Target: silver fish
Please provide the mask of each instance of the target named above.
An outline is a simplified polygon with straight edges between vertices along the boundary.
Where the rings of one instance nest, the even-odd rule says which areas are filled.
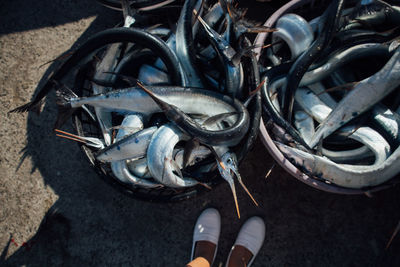
[[[296,14],[286,14],[281,17],[277,20],[276,27],[277,31],[272,33],[272,43],[276,43],[280,40],[283,40],[288,46],[290,50],[291,54],[291,59],[295,59],[302,53],[308,49],[314,39],[314,35],[312,29],[306,20],[300,16]],[[281,47],[281,45],[277,45],[270,48],[276,53]]]
[[[190,1],[186,1],[182,9],[180,17],[177,24],[176,35],[176,54],[180,61],[186,74],[187,86],[191,86],[200,88],[204,87],[202,83],[201,79],[197,73],[194,63],[190,54],[190,40],[192,37],[188,35],[192,34],[191,30],[185,29],[188,23],[192,24],[191,18],[193,18],[191,5],[193,4],[193,0],[188,0]],[[194,4],[194,7],[201,5],[201,0]]]
[[[243,85],[243,68],[240,62],[233,62],[234,57],[237,55],[236,51],[232,48],[228,42],[214,30],[198,15],[198,19],[206,32],[208,38],[219,56],[220,60],[224,67],[225,75],[225,93],[231,96],[236,97],[240,97],[241,93],[240,91]]]
[[[370,77],[363,80],[359,83],[340,101],[338,105],[321,124],[320,128],[316,132],[311,141],[309,146],[313,147],[322,139],[326,137],[335,131],[343,125],[363,112],[367,110],[399,86],[400,82],[400,49],[397,48],[396,52],[380,71]]]
[[[111,162],[111,169],[114,175],[121,181],[129,184],[146,188],[156,188],[162,186],[161,184],[155,183],[151,180],[139,178],[140,176],[136,176],[130,171],[131,161],[129,160],[121,160],[117,161]],[[138,131],[143,127],[142,117],[138,115],[129,115],[124,118],[121,124],[121,128],[118,132],[116,138],[117,142],[123,138],[128,135],[133,134]]]
[[[127,162],[125,161],[116,161],[118,162],[113,162],[111,165],[111,169],[114,175],[122,182],[146,188],[157,188],[162,186],[161,184],[155,183],[152,181],[147,179],[143,179],[136,176],[132,174],[127,166]]]
[[[147,164],[147,159],[145,156],[144,158],[138,159],[127,160],[127,165],[130,172],[137,177],[139,177],[143,179],[147,179],[152,178],[151,174],[149,171]]]
[[[158,127],[154,126],[125,136],[114,143],[112,145],[108,146],[102,150],[96,155],[96,159],[102,162],[112,162],[117,161],[144,157],[151,139]]]
[[[110,45],[105,54],[105,55],[100,63],[96,68],[96,72],[93,79],[103,80],[107,80],[111,81],[112,75],[106,72],[112,72],[116,66],[117,62],[117,56],[116,56],[119,52],[119,44]],[[109,112],[104,109],[100,107],[95,107],[95,113],[106,145],[111,145],[111,131],[109,130],[112,126],[112,120],[110,112]],[[92,88],[93,94],[97,94],[104,93],[110,91],[110,89],[93,83]]]
[[[152,66],[145,64],[140,68],[140,69],[138,77],[139,80],[145,84],[150,85],[170,84],[170,80],[168,75],[167,73]]]
[[[189,136],[183,133],[176,127],[170,124],[162,125],[154,134],[147,149],[147,163],[149,170],[155,180],[167,186],[175,188],[184,187],[189,187],[197,185],[199,183],[195,179],[188,177],[182,177],[174,173],[178,171],[173,164],[173,153],[174,147],[178,142],[189,140]]]
[[[295,125],[300,135],[307,144],[311,139],[311,137],[314,133],[314,123],[313,118],[306,113],[305,112],[298,110],[300,111],[295,111]]]
[[[189,166],[193,165],[200,160],[204,159],[209,156],[211,155],[211,150],[204,146],[200,146],[191,151],[187,166]],[[183,167],[183,162],[184,152],[183,148],[175,153],[174,159],[178,166],[181,168]]]
[[[390,150],[390,146],[384,138],[378,133],[374,130],[368,127],[364,127],[348,126],[340,129],[341,134],[346,136],[359,142],[365,145],[374,152],[375,156],[375,164],[379,164],[383,162],[388,157]],[[318,122],[325,120],[330,113],[332,109],[327,106],[314,94],[310,91],[306,89],[299,88],[296,92],[295,98],[298,104],[310,115]]]
[[[229,103],[218,98],[214,97],[215,93],[205,90],[199,89],[187,89],[181,87],[165,86],[147,86],[157,97],[166,102],[177,107],[187,114],[204,114],[208,116],[212,116],[223,113],[234,112],[235,108]],[[139,87],[133,87],[125,89],[112,91],[107,93],[88,97],[74,97],[67,99],[66,104],[71,106],[71,108],[77,108],[86,104],[95,107],[107,108],[109,111],[126,112],[132,112],[144,114],[151,114],[161,112],[160,108],[152,99],[152,98]],[[232,124],[237,118],[237,116],[233,116],[226,119]]]
[[[275,142],[280,151],[284,154],[286,158],[294,161],[297,166],[300,166],[310,174],[340,186],[348,188],[358,188],[358,189],[381,184],[389,180],[400,172],[400,148],[397,148],[389,158],[380,164],[362,168],[355,168],[355,165],[337,164],[326,158],[310,154],[294,148],[289,147],[283,144]]]
[[[383,128],[393,141],[394,141],[398,144],[400,144],[400,115],[383,106],[378,104],[374,107],[372,111],[373,117],[375,122]]]
[[[259,205],[258,204],[253,197],[245,185],[238,170],[237,161],[237,159],[235,153],[228,151],[221,156],[221,162],[219,162],[217,158],[217,163],[218,169],[222,178],[227,181],[231,189],[233,195],[237,213],[238,217],[239,218],[240,218],[240,214],[238,202],[236,192],[234,180],[234,178],[232,177],[236,176],[238,181],[242,187],[246,192],[252,200],[257,207]]]
[[[389,53],[386,45],[374,43],[367,43],[365,44],[356,45],[352,47],[338,53],[329,59],[326,63],[319,67],[312,70],[307,71],[301,80],[299,86],[304,86],[320,81],[328,76],[337,69],[351,61],[368,56],[368,57],[377,56]]]

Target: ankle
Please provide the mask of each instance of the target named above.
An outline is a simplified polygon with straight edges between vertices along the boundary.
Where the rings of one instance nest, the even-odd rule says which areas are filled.
[[[232,249],[229,259],[229,262],[227,263],[227,267],[241,267],[248,266],[251,259],[252,259],[253,255],[249,250],[244,247],[240,245],[235,245]]]
[[[213,261],[215,253],[216,248],[216,244],[213,243],[209,241],[197,241],[195,247],[194,258],[201,257],[206,259],[209,263],[211,265]]]

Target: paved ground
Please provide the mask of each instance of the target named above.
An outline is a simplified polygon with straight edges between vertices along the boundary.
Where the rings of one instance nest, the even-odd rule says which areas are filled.
[[[260,202],[260,208],[255,207],[242,191],[239,198],[243,219],[236,218],[233,202],[228,186],[223,184],[210,192],[194,199],[172,204],[157,204],[138,201],[121,194],[102,181],[89,166],[78,147],[67,141],[57,139],[50,133],[55,118],[53,101],[49,101],[40,117],[33,114],[7,114],[8,110],[29,101],[41,80],[49,74],[54,64],[38,67],[43,63],[53,59],[71,47],[77,45],[94,33],[117,24],[120,18],[118,13],[104,8],[89,0],[47,0],[30,2],[19,0],[0,2],[0,115],[0,174],[0,265],[21,266],[87,265],[183,266],[190,255],[192,228],[199,213],[207,206],[215,206],[221,211],[223,225],[219,252],[216,259],[217,265],[224,261],[244,219],[255,214],[265,217],[267,228],[266,242],[253,266],[400,266],[400,236],[396,238],[389,249],[385,251],[385,246],[400,218],[400,187],[375,194],[371,199],[364,196],[340,196],[317,191],[288,176],[282,169],[276,167],[268,179],[264,178],[273,161],[259,141],[241,166],[241,171],[255,197]]]

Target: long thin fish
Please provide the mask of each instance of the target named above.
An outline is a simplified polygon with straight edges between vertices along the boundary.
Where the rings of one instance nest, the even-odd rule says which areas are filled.
[[[133,134],[125,136],[116,142],[109,146],[108,146],[97,153],[96,159],[103,162],[112,162],[122,160],[137,158],[141,158],[146,155],[148,146],[153,135],[158,128],[155,126],[136,132]]]
[[[199,15],[197,17],[206,33],[206,35],[209,40],[219,56],[220,60],[224,67],[225,75],[225,89],[227,94],[233,97],[237,97],[240,96],[240,90],[243,85],[243,70],[242,66],[240,62],[236,64],[232,61],[234,57],[237,53],[230,45],[226,40],[210,27],[207,24]],[[194,11],[195,15],[198,14]]]
[[[377,165],[373,165],[363,168],[359,168],[355,165],[337,164],[326,158],[310,154],[294,148],[275,142],[277,146],[287,159],[294,161],[296,165],[304,169],[309,173],[315,176],[326,180],[337,185],[349,188],[355,188],[359,189],[367,187],[379,185],[387,181],[392,178],[400,172],[400,148],[397,148],[393,154],[382,163]]]
[[[173,159],[173,154],[174,146],[180,141],[187,141],[189,137],[172,124],[168,124],[161,126],[154,134],[147,149],[147,162],[149,170],[155,180],[167,186],[175,188],[196,186],[199,182],[194,179],[189,177],[182,177],[174,173],[175,167],[171,163]]]
[[[193,36],[192,29],[192,21],[193,15],[192,13],[197,3],[202,1],[196,0],[187,0],[184,5],[182,9],[180,17],[178,21],[176,32],[176,54],[182,64],[186,74],[187,78],[187,85],[194,87],[202,88],[203,84],[198,72],[195,61]]]
[[[84,104],[105,107],[118,111],[137,112],[147,114],[163,111],[171,121],[175,123],[186,132],[195,137],[202,143],[210,145],[233,145],[238,143],[243,138],[247,131],[249,126],[249,115],[245,107],[237,100],[216,93],[198,89],[194,90],[174,87],[152,87],[152,92],[142,85],[135,89],[127,89],[112,91],[108,93],[96,96],[84,98],[69,98],[60,99],[59,104],[73,108],[77,108]],[[186,114],[195,113],[205,113],[211,116],[234,111],[238,112],[237,116],[228,117],[226,121],[232,122],[232,125],[226,129],[215,131],[208,130],[203,128]],[[162,95],[170,97],[164,101]],[[180,105],[185,106],[182,109]]]
[[[240,113],[239,118],[232,127],[227,128],[223,130],[216,131],[212,131],[202,128],[197,122],[192,119],[178,108],[163,101],[158,98],[150,91],[141,84],[141,83],[137,83],[143,90],[150,95],[150,96],[157,104],[162,110],[169,120],[173,122],[181,129],[204,144],[216,146],[217,145],[226,145],[238,142],[243,138],[247,131],[250,123],[249,118],[241,114]],[[240,112],[244,112],[248,114],[247,110],[245,108]]]
[[[349,121],[367,110],[377,103],[400,85],[400,48],[397,48],[396,52],[380,71],[370,77],[363,80],[359,83],[340,101],[338,105],[321,124],[321,125],[314,135],[310,143],[310,147],[314,147],[322,139],[328,136]]]
[[[341,129],[338,134],[346,136],[359,142],[367,146],[370,150],[374,152],[375,156],[375,164],[381,164],[389,155],[390,150],[390,146],[384,138],[377,132],[371,128],[367,127],[348,126]],[[327,106],[314,94],[310,91],[305,89],[299,88],[296,92],[295,98],[298,104],[311,116],[317,121],[320,122],[327,118],[332,109]],[[348,153],[348,151],[344,153]]]

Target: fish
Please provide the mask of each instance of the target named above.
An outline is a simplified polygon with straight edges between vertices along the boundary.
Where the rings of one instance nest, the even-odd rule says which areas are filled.
[[[316,68],[307,71],[302,78],[299,84],[299,87],[305,86],[321,81],[327,77],[336,70],[352,61],[362,58],[369,57],[371,58],[377,56],[387,56],[389,53],[387,44],[373,43],[366,43],[362,44],[356,45],[342,51],[342,50],[333,55],[328,58],[327,62]]]
[[[269,86],[272,82],[271,79],[276,76],[276,75],[286,71],[290,66],[287,64],[282,64],[271,69],[267,71],[262,79],[263,81],[261,88],[261,95],[263,99],[263,106],[272,118],[276,124],[285,129],[285,130],[294,140],[300,144],[306,149],[310,150],[310,148],[300,135],[296,129],[284,119],[281,113],[277,111],[270,97],[268,92]]]
[[[212,153],[208,147],[200,145],[192,150],[191,151],[189,157],[186,161],[188,162],[185,165],[184,154],[184,149],[178,150],[175,154],[174,159],[178,166],[182,169],[188,166],[193,166],[196,162],[204,159],[211,155],[211,153]]]
[[[221,62],[224,68],[225,76],[225,93],[233,97],[241,97],[241,89],[243,85],[243,68],[240,62],[240,58],[238,59],[234,57],[238,54],[236,52],[225,39],[209,26],[207,24],[203,19],[194,12],[196,16],[206,33],[207,38],[208,38],[218,55]],[[237,61],[232,61],[235,59]]]
[[[373,122],[377,125],[382,129],[383,129],[387,136],[389,140],[397,145],[399,145],[400,143],[400,115],[395,112],[393,112],[389,109],[383,105],[379,104],[376,104],[372,110]]]
[[[42,105],[46,96],[52,89],[57,88],[58,82],[64,78],[77,64],[85,59],[92,54],[98,49],[106,45],[123,42],[128,42],[133,39],[138,44],[144,46],[151,46],[153,52],[157,53],[157,55],[161,57],[168,69],[172,82],[181,85],[185,84],[184,80],[185,78],[182,74],[178,60],[175,55],[161,39],[143,30],[135,28],[129,28],[119,27],[105,30],[93,36],[72,53],[70,57],[50,76],[44,85],[34,97],[32,101],[9,111],[9,113],[17,112],[18,113],[30,111],[35,111],[39,114]]]
[[[241,109],[242,114],[239,113],[238,120],[231,127],[227,127],[224,129],[215,131],[206,129],[200,125],[198,123],[175,106],[162,101],[143,85],[139,81],[138,86],[147,93],[161,109],[169,120],[177,125],[181,129],[203,144],[212,145],[228,145],[237,144],[244,136],[249,128],[250,122],[246,108]],[[244,113],[247,113],[247,117]]]
[[[394,54],[381,70],[375,74],[361,81],[340,101],[338,105],[320,125],[318,129],[315,133],[310,143],[310,147],[314,147],[321,139],[325,138],[349,121],[369,109],[395,89],[400,85],[400,48],[397,48]]]
[[[358,167],[355,165],[337,164],[324,157],[313,155],[277,142],[275,142],[276,145],[286,158],[297,165],[300,169],[313,176],[327,181],[336,185],[348,188],[359,189],[379,185],[387,181],[396,175],[400,173],[400,148],[398,148],[384,161],[379,164],[375,164],[370,166]]]
[[[291,60],[295,60],[299,55],[308,49],[314,39],[314,34],[312,29],[308,22],[302,17],[296,14],[286,14],[279,18],[276,24],[276,30],[272,34],[272,38],[271,42],[276,43],[279,41],[283,41],[288,46],[290,50]],[[272,50],[275,54],[283,45],[277,45],[272,47]]]
[[[197,67],[196,68],[195,49],[193,40],[193,36],[192,29],[193,31],[192,21],[193,17],[192,13],[195,8],[201,4],[202,0],[187,0],[182,8],[180,17],[177,23],[176,36],[176,54],[179,59],[184,71],[186,74],[186,85],[192,87],[202,88],[204,87],[202,79],[199,75],[199,71]]]
[[[93,78],[104,81],[111,81],[113,77],[109,72],[114,70],[117,64],[117,55],[120,51],[120,44],[112,44],[107,49],[103,58],[96,68],[96,71]],[[106,145],[111,145],[111,131],[109,130],[112,126],[112,120],[111,113],[103,108],[99,107],[94,108],[98,123],[103,135]],[[98,94],[107,92],[112,89],[92,83],[92,90],[94,94]]]
[[[135,159],[127,160],[127,165],[129,170],[133,175],[142,179],[148,179],[152,178],[152,177],[148,169],[147,162],[147,157],[146,157],[139,159]]]
[[[236,154],[227,150],[218,160],[217,158],[217,163],[218,169],[222,178],[228,183],[231,189],[233,196],[235,204],[238,217],[240,220],[240,212],[236,192],[234,180],[234,175],[242,187],[252,200],[255,205],[258,206],[258,204],[245,185],[238,170]]]
[[[142,84],[141,86],[118,90],[113,91],[95,96],[78,98],[74,97],[70,98],[64,95],[57,103],[63,107],[77,108],[84,105],[107,108],[111,111],[124,112],[132,112],[146,114],[150,114],[163,111],[170,114],[170,119],[185,131],[195,137],[202,143],[212,145],[227,145],[231,146],[237,144],[243,138],[247,131],[249,126],[249,115],[247,110],[238,100],[213,92],[201,89],[174,87],[170,86],[160,87],[155,86],[145,88]],[[237,112],[238,115],[231,116],[225,119],[230,125],[230,127],[219,131],[213,131],[204,129],[194,121],[186,114],[195,113],[201,113],[211,116],[229,112]],[[166,109],[163,110],[160,106]]]
[[[82,143],[90,147],[97,149],[103,149],[105,146],[104,141],[98,138],[92,137],[81,136],[73,134],[57,129],[53,130],[56,132],[56,136],[68,139],[74,141]]]
[[[172,162],[174,162],[173,151],[176,144],[181,141],[187,141],[191,138],[171,123],[170,123],[162,126],[155,132],[149,144],[147,152],[147,164],[152,177],[165,186],[176,188],[185,187],[191,187],[196,185],[200,182],[191,177],[185,177],[173,172],[177,169]]]
[[[121,182],[145,188],[156,188],[163,187],[163,185],[158,183],[156,183],[148,179],[143,179],[136,176],[132,174],[127,166],[127,162],[123,160],[124,161],[118,161],[111,163],[111,168],[112,172]]]
[[[114,161],[110,163],[111,170],[114,176],[120,181],[124,183],[145,188],[158,188],[164,185],[157,183],[149,179],[143,179],[143,175],[139,176],[131,171],[132,165],[132,160],[124,160]],[[115,139],[116,143],[120,141],[124,138],[130,135],[134,134],[142,129],[143,125],[142,118],[140,115],[127,115],[123,120],[121,124],[121,129],[119,129]]]
[[[294,124],[303,140],[307,143],[309,142],[311,137],[314,133],[314,123],[313,118],[303,111],[299,110],[295,112],[295,120]]]
[[[118,138],[118,140],[112,144],[101,150],[95,155],[96,159],[102,162],[111,162],[130,159],[141,158],[146,155],[147,149],[153,135],[158,127],[154,126],[136,132],[132,134],[126,135],[122,138]]]
[[[341,17],[341,13],[344,5],[344,0],[333,0],[329,5],[322,15],[324,19],[323,27],[314,41],[307,50],[302,53],[295,61],[291,67],[287,76],[287,82],[285,88],[285,96],[282,105],[282,112],[284,117],[290,125],[291,123],[295,92],[302,78],[312,63],[320,56],[323,51],[329,44],[333,38],[338,26]]]
[[[375,165],[380,164],[385,160],[386,160],[390,153],[390,146],[386,140],[376,131],[369,127],[347,126],[340,129],[338,133],[343,136],[348,136],[348,138],[358,141],[366,146],[374,153],[375,157]],[[302,107],[304,111],[314,118],[318,122],[322,122],[328,117],[332,110],[326,105],[314,94],[310,90],[302,88],[299,88],[296,92],[295,98],[297,103]],[[346,150],[347,156],[353,156],[350,152]],[[357,150],[352,152],[360,153]],[[344,158],[345,154],[341,157]]]

